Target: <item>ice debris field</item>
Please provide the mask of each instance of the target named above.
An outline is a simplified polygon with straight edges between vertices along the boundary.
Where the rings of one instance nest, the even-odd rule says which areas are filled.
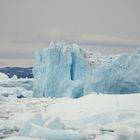
[[[19,79],[15,76],[11,78],[0,72],[0,139],[7,140],[140,140],[140,64],[140,50],[138,49],[134,54],[130,55],[125,54],[105,56],[96,52],[91,52],[80,48],[77,44],[68,45],[62,42],[58,43],[51,42],[48,48],[43,49],[36,52],[35,62],[33,68],[34,79],[24,78]]]

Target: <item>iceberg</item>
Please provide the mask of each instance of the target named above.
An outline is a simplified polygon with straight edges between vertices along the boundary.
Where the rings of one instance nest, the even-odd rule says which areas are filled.
[[[84,49],[79,48],[77,44],[68,45],[63,42],[57,43],[51,42],[48,48],[43,49],[36,52],[35,63],[33,69],[34,81],[33,92],[33,96],[38,98],[39,97],[68,97],[77,98],[92,92],[101,93],[113,94],[136,93],[140,92],[140,49],[136,51],[137,52],[130,56],[127,54],[123,54],[115,56],[104,56],[98,53],[90,52]]]
[[[78,97],[82,96],[83,92],[83,82],[88,70],[89,64],[86,58],[86,53],[75,44],[70,45],[66,45],[66,44],[62,42],[60,43],[55,43],[51,42],[48,48],[46,48],[42,50],[37,51],[36,56],[35,63],[33,68],[34,80],[34,97]]]
[[[93,91],[99,93],[117,94],[121,94],[138,93],[140,92],[140,49],[138,49],[135,53],[130,56],[126,54],[123,54],[119,56],[116,60],[111,60],[101,66],[97,68],[92,71],[90,77],[86,78],[87,79],[86,83],[85,92],[88,92]]]

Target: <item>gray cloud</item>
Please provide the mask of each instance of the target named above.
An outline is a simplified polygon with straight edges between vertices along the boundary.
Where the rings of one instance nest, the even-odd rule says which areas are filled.
[[[50,31],[55,31],[53,33],[57,34],[57,30],[66,33],[64,34],[70,33],[83,34],[95,36],[98,35],[103,35],[117,37],[127,39],[136,40],[140,41],[140,27],[139,29],[140,21],[140,15],[139,17],[140,9],[140,0],[124,0],[126,1],[118,0],[76,0],[58,0],[60,1],[52,0],[9,0],[0,0],[0,35],[1,41],[5,40],[6,41],[14,40],[18,40],[18,36],[19,36],[25,39],[30,40],[35,37],[40,37],[44,34]],[[59,32],[58,35],[59,37]]]
[[[21,67],[19,66],[23,67],[32,66],[34,61],[33,59],[0,59],[0,67],[14,66],[16,66]]]
[[[5,64],[9,64],[11,59],[21,59],[16,64],[25,63],[22,65],[30,64],[34,61],[32,61],[36,49],[47,47],[50,41],[64,41],[68,43],[77,43],[91,50],[100,51],[103,53],[121,53],[126,52],[130,53],[134,51],[140,43],[140,15],[139,17],[140,9],[140,0],[79,0],[15,0],[0,0],[0,61],[2,65],[5,58],[7,58],[7,63],[4,61]],[[31,60],[29,64],[28,61],[20,61],[24,59],[28,60],[27,59]],[[15,63],[12,60],[11,63]]]
[[[16,52],[0,52],[0,59],[6,58],[9,59],[9,58],[14,59],[33,59],[34,54],[32,53],[25,52],[27,53],[23,52],[18,52],[14,51]]]

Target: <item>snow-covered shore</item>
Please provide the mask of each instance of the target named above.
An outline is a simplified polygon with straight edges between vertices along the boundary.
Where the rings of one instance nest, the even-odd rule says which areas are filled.
[[[14,135],[14,137],[5,138],[5,140],[22,139],[27,140],[36,138],[40,139],[55,140],[61,140],[62,138],[58,138],[55,134],[60,132],[65,139],[65,132],[70,130],[74,133],[77,133],[85,136],[84,138],[90,139],[105,140],[122,140],[126,139],[136,140],[140,139],[140,108],[139,110],[140,102],[140,94],[118,95],[105,95],[101,94],[97,95],[94,93],[89,95],[82,97],[78,99],[64,98],[58,99],[42,98],[36,99],[38,98],[26,99],[6,98],[0,101],[0,124],[1,124],[0,128],[1,132],[0,134],[1,138]],[[43,134],[47,133],[51,131],[52,137]],[[32,129],[28,129],[29,126],[32,126]],[[63,128],[60,129],[61,125]],[[25,130],[28,130],[27,133]]]

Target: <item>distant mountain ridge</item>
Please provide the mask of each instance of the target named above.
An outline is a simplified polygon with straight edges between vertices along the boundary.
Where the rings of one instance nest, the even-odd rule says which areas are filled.
[[[27,68],[19,67],[2,67],[4,68],[0,68],[0,72],[4,73],[9,76],[9,78],[13,77],[15,75],[19,78],[27,78],[25,77],[29,78],[33,78],[32,69],[32,67],[25,67]]]

